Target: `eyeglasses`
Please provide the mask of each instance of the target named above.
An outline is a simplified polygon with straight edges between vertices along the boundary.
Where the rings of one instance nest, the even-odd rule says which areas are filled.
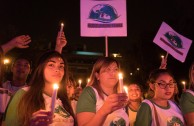
[[[153,82],[157,84],[158,84],[161,89],[165,89],[167,86],[168,84],[170,88],[174,88],[177,83],[175,82],[165,83],[167,82]]]

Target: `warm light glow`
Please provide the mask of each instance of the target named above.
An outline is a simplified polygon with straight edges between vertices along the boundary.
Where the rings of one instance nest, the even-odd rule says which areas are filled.
[[[137,68],[137,71],[141,70],[139,69],[141,68]]]
[[[9,64],[10,62],[10,60],[6,58],[5,60],[4,58],[4,64]]]
[[[124,86],[124,89],[128,96],[128,87],[126,86]]]
[[[133,74],[134,73],[130,73],[131,77]]]
[[[164,55],[161,55],[161,58],[164,58]]]
[[[119,79],[123,79],[123,77],[122,73],[120,73],[118,74],[119,78]]]
[[[79,78],[78,83],[81,84],[82,82],[81,78],[80,80]]]
[[[63,25],[65,24],[61,23],[61,27],[65,26]]]
[[[54,89],[58,89],[59,88],[58,84],[55,83],[53,86]]]
[[[187,83],[184,81],[182,81],[182,84],[185,85]]]
[[[88,78],[87,80],[88,84],[90,82],[90,78]]]
[[[114,52],[113,57],[117,57],[118,54],[115,54]]]
[[[117,57],[122,57],[121,54],[117,53],[112,53],[112,56],[116,58]]]

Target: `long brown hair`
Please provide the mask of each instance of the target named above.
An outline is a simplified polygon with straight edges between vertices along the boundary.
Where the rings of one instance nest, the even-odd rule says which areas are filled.
[[[75,119],[72,108],[71,107],[68,101],[67,94],[66,96],[65,89],[65,84],[67,83],[68,75],[68,69],[66,60],[64,59],[62,55],[55,51],[47,51],[49,52],[45,52],[39,59],[35,68],[32,78],[31,78],[29,83],[30,87],[29,89],[24,95],[21,99],[18,106],[18,112],[19,120],[21,123],[21,125],[25,126],[29,125],[29,122],[31,117],[33,113],[41,109],[45,109],[45,107],[43,95],[43,90],[45,86],[44,75],[44,70],[48,60],[54,57],[59,57],[63,59],[65,67],[64,69],[64,73],[65,73],[61,81],[59,90],[58,91],[58,98],[62,101],[63,107],[74,117],[74,121]]]
[[[102,99],[104,99],[103,95],[103,91],[101,87],[100,86],[99,81],[97,79],[95,74],[98,73],[100,73],[100,71],[102,68],[106,68],[107,67],[113,63],[116,63],[119,69],[119,65],[118,61],[112,58],[108,57],[100,57],[95,63],[93,67],[92,72],[90,76],[90,81],[87,85],[87,86],[91,86],[95,88],[97,91],[99,95]],[[114,90],[117,91],[118,84],[116,85]]]

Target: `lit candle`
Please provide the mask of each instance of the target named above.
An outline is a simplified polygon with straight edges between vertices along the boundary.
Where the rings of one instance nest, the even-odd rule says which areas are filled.
[[[82,80],[80,80],[82,79],[78,80],[79,86],[80,89],[81,87]]]
[[[51,113],[54,114],[55,106],[55,102],[57,97],[57,93],[59,86],[58,88],[58,84],[54,84],[53,87],[53,91],[51,103]]]
[[[10,60],[6,58],[5,60],[4,58],[4,63],[5,65],[10,63]]]
[[[119,75],[119,89],[118,93],[123,93],[123,77],[122,73],[119,73],[118,77]]]
[[[127,86],[124,86],[124,89],[128,97],[128,90]]]
[[[90,82],[90,78],[88,78],[87,82],[89,83]]]
[[[185,89],[186,91],[186,82],[184,81],[182,81],[184,91]]]
[[[162,60],[164,57],[164,55],[161,55]]]
[[[60,38],[62,33],[63,31],[64,25],[65,24],[61,23],[60,32]]]

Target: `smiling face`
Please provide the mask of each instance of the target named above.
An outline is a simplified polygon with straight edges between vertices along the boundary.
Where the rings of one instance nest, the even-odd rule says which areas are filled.
[[[13,65],[11,70],[13,74],[13,80],[26,80],[28,75],[29,75],[30,71],[31,71],[30,66],[30,64],[28,60],[24,59],[18,59]]]
[[[46,84],[60,83],[60,82],[62,79],[64,75],[64,63],[63,59],[62,59],[58,57],[54,57],[54,58],[49,59],[47,63],[46,64],[44,71],[44,79]]]
[[[136,84],[130,84],[128,87],[128,97],[130,101],[141,101],[141,100],[142,93],[140,87]]]
[[[171,86],[167,85],[164,89],[160,87],[160,84],[166,84],[170,84],[174,82],[174,80],[169,74],[166,73],[162,74],[157,78],[155,82],[157,83],[151,84],[152,91],[153,89],[155,93],[155,96],[154,97],[158,99],[167,100],[169,100],[172,96],[174,92],[175,87],[174,89],[174,87],[169,87]]]
[[[118,75],[119,69],[116,63],[114,62],[107,67],[102,67],[100,71],[98,72],[100,73],[96,73],[96,77],[98,81],[99,79],[100,85],[108,87],[115,87],[116,83],[117,85],[118,79]]]

